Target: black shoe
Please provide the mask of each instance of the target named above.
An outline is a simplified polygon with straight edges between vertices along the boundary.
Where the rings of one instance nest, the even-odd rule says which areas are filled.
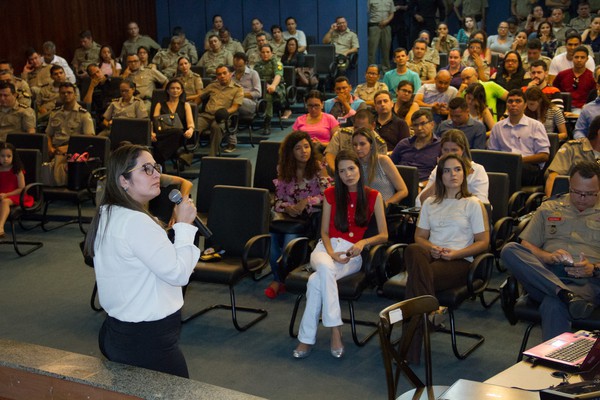
[[[231,153],[235,151],[236,147],[236,146],[232,144],[228,144],[224,149],[223,152],[226,153]]]
[[[562,302],[568,306],[569,313],[573,319],[581,319],[588,318],[592,313],[594,309],[594,305],[584,299],[578,295],[570,291],[562,289],[557,293],[558,297]]]

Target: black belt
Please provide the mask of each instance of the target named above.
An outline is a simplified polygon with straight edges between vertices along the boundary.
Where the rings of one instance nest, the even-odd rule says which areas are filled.
[[[379,23],[368,23],[368,27],[379,26]]]

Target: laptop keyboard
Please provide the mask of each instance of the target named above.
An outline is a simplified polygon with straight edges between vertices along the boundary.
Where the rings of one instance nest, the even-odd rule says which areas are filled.
[[[560,360],[566,362],[573,362],[587,355],[593,346],[595,342],[594,340],[584,339],[579,339],[574,342],[563,347],[546,354],[546,357],[555,359]]]

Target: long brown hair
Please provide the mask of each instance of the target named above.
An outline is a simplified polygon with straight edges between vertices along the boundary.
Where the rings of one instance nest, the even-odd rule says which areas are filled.
[[[372,129],[368,128],[358,128],[352,135],[352,141],[358,135],[362,136],[369,142],[371,147],[370,152],[368,156],[368,167],[366,181],[368,185],[372,183],[375,177],[376,170],[378,161],[377,143],[376,142],[375,133]]]
[[[113,206],[118,206],[143,213],[152,217],[142,204],[133,199],[123,188],[120,183],[120,177],[122,176],[127,180],[131,179],[132,170],[136,165],[140,154],[145,151],[148,152],[147,148],[139,145],[124,145],[115,150],[107,160],[107,172],[104,191],[98,208],[86,236],[84,251],[85,256],[94,257],[94,246],[98,231],[101,216],[104,211],[107,216],[106,229],[110,220],[111,211]]]
[[[531,86],[525,93],[525,101],[539,101],[540,103],[538,109],[535,111],[530,110],[528,106],[525,109],[525,115],[538,121],[545,123],[548,109],[552,107],[552,105],[547,97],[540,88],[536,86]]]
[[[458,160],[461,165],[463,172],[463,179],[460,191],[456,194],[456,198],[459,199],[469,197],[473,195],[468,191],[467,180],[467,167],[463,158],[455,154],[446,154],[440,158],[437,167],[436,173],[435,190],[435,194],[434,203],[440,203],[444,200],[447,191],[445,186],[443,182],[443,171],[447,160],[452,159]]]
[[[307,140],[311,148],[311,155],[305,166],[304,175],[304,179],[311,179],[321,170],[320,162],[320,158],[317,151],[315,151],[313,143],[308,133],[301,131],[293,131],[285,137],[280,146],[279,152],[278,175],[278,179],[288,183],[296,179],[297,161],[293,153],[295,145],[303,140]]]
[[[359,180],[357,184],[357,201],[354,218],[355,225],[363,227],[368,224],[367,208],[368,208],[366,192],[364,184],[364,178],[358,157],[354,151],[346,150],[341,150],[337,155],[335,161],[335,192],[336,212],[334,218],[334,224],[337,230],[341,232],[346,232],[349,230],[348,217],[348,205],[349,193],[348,188],[343,182],[339,173],[339,162],[347,160],[351,161],[357,166],[359,173]]]
[[[464,161],[467,168],[467,172],[471,173],[472,169],[471,166],[472,158],[468,141],[465,135],[461,130],[457,129],[450,129],[443,133],[440,142],[440,147],[443,147],[444,144],[448,142],[454,143],[460,147],[463,153],[462,157]]]

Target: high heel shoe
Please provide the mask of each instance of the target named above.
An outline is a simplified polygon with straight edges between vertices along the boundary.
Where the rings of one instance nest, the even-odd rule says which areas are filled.
[[[313,347],[308,347],[308,349],[306,350],[302,350],[294,349],[292,354],[294,358],[298,359],[302,359],[306,358],[311,354],[312,348]]]
[[[346,348],[342,347],[338,349],[330,349],[331,355],[335,358],[340,358],[344,355],[345,351],[345,349]]]

